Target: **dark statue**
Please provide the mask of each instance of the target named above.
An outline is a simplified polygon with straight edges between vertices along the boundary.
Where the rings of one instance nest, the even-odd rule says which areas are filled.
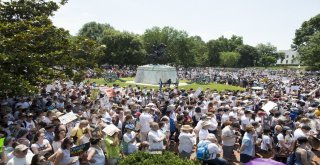
[[[151,59],[151,63],[154,64],[158,64],[161,58],[163,58],[164,54],[165,56],[165,51],[166,45],[162,43],[158,44],[159,45],[154,44],[152,45],[153,53],[150,55]]]

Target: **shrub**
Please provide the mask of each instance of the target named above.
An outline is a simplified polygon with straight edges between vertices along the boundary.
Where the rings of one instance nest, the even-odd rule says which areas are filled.
[[[145,152],[136,152],[128,156],[121,160],[120,159],[119,165],[200,165],[200,163],[198,161],[194,161],[190,160],[182,159],[178,156],[171,152],[165,152],[162,154],[152,154]]]

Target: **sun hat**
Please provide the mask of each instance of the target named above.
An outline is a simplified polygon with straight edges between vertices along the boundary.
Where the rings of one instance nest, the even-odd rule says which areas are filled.
[[[27,146],[23,144],[21,144],[17,145],[14,149],[16,151],[20,151],[21,152],[26,150],[29,148]]]
[[[210,124],[211,123],[205,121],[202,123],[201,124],[202,127],[209,126]]]
[[[190,125],[183,125],[181,128],[182,131],[189,131],[193,129]]]

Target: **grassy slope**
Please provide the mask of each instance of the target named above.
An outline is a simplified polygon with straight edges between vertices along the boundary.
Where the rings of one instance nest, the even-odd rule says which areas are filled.
[[[235,86],[220,84],[211,83],[206,85],[202,85],[195,83],[191,84],[190,84],[183,86],[179,87],[179,88],[183,88],[188,90],[188,89],[192,88],[196,90],[197,89],[200,87],[204,90],[207,88],[210,88],[211,90],[215,89],[214,90],[222,91],[227,90],[233,91],[238,90],[244,90],[244,88],[239,87]],[[90,79],[89,82],[96,82],[97,84],[104,85],[106,84],[109,86],[113,84],[118,84],[118,85],[123,87],[124,86],[128,86],[129,84],[129,83],[118,81],[114,82],[111,84],[107,84],[104,80],[103,78],[98,78],[100,79]],[[133,78],[122,78],[122,80],[128,81],[132,81],[135,79]],[[154,88],[154,89],[158,89],[160,87],[151,86],[147,86],[146,84],[147,88],[151,89]],[[187,82],[186,80],[182,80],[179,82]]]

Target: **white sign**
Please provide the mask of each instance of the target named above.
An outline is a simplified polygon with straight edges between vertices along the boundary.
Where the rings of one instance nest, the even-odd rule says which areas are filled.
[[[291,86],[291,90],[299,90],[300,86]]]
[[[269,101],[260,109],[264,109],[262,110],[266,111],[266,112],[269,116],[270,112],[269,111],[273,109],[273,108],[277,106],[277,104],[271,101]]]
[[[49,84],[49,85],[46,86],[46,91],[47,93],[51,92],[51,91],[54,86]]]
[[[72,121],[77,119],[77,116],[72,112],[70,112],[64,115],[59,117],[59,119],[61,123],[62,124],[66,124],[71,122]]]
[[[193,95],[193,97],[198,97],[200,94],[202,90],[202,88],[198,88],[197,90]]]

